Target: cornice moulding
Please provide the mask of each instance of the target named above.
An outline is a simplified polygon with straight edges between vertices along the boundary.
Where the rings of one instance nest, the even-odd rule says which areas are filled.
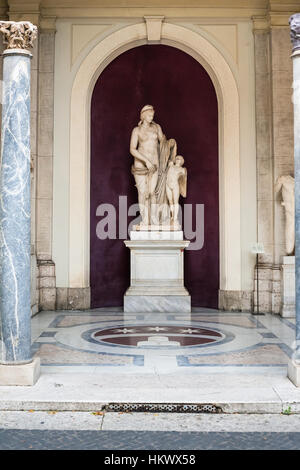
[[[296,12],[294,11],[288,11],[290,12],[281,13],[275,12],[277,13],[270,13],[271,26],[272,28],[275,27],[275,28],[280,27],[284,27],[288,28],[289,26],[289,18]]]
[[[185,18],[189,19],[202,18],[244,18],[250,20],[253,15],[258,15],[265,14],[266,10],[236,9],[221,9],[217,10],[212,8],[165,8],[160,7],[154,8],[144,7],[131,9],[127,8],[103,8],[86,7],[82,8],[42,8],[42,13],[48,16],[55,16],[58,18],[114,18],[142,18],[145,16],[153,16],[158,15],[167,18]]]
[[[146,3],[150,8],[165,7],[190,8],[198,7],[205,8],[209,7],[216,8],[241,8],[251,8],[255,9],[260,8],[267,8],[269,1],[265,0],[246,0],[125,0],[85,0],[84,7],[98,7],[105,8],[109,7],[116,8],[133,8],[144,7]],[[82,6],[82,0],[41,0],[41,3],[44,8],[55,7],[60,6],[64,8],[71,7],[77,8]],[[30,3],[30,0],[24,0],[24,3]],[[12,0],[17,2],[18,0]]]
[[[269,3],[269,9],[272,13],[272,11],[277,12],[300,11],[300,0],[293,0],[295,1],[287,0],[270,0]]]
[[[9,20],[12,21],[18,22],[23,21],[28,21],[38,26],[40,22],[40,14],[38,13],[29,12],[27,13],[9,13]]]
[[[40,15],[40,0],[36,1],[31,1],[9,0],[8,3],[9,8],[8,12],[9,20],[18,22],[19,21],[29,21],[35,25],[39,25]]]

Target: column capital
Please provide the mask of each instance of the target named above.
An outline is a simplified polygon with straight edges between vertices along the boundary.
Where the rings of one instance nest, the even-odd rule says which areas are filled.
[[[6,45],[6,49],[12,49],[27,50],[33,47],[33,42],[37,36],[37,27],[31,23],[27,21],[16,22],[12,21],[0,21],[0,31],[4,36],[4,44]]]
[[[291,39],[293,47],[293,53],[300,50],[300,12],[296,14],[292,15],[289,20],[290,28],[291,32],[290,30]]]
[[[256,16],[252,16],[252,18],[253,30],[254,34],[261,33],[266,33],[270,31],[270,19],[268,15],[254,15]]]

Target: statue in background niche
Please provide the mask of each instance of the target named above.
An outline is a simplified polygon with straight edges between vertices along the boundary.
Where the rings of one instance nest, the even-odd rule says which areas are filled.
[[[177,145],[174,139],[167,140],[160,126],[153,121],[155,111],[152,105],[145,105],[140,112],[140,120],[137,127],[133,129],[130,142],[130,152],[134,159],[131,171],[134,176],[138,193],[138,199],[141,218],[139,229],[163,228],[168,229],[179,230],[180,226],[178,220],[178,204],[179,194],[186,198],[186,187],[187,173],[180,163],[176,164]],[[184,161],[182,156],[177,162]],[[174,167],[170,174],[171,163]],[[184,182],[180,179],[184,176]],[[169,185],[166,183],[169,179]]]
[[[288,255],[293,255],[295,247],[295,188],[295,182],[293,177],[289,175],[284,175],[277,178],[275,185],[275,191],[277,194],[280,190],[282,195],[282,200],[281,204],[285,209],[285,239],[286,251]]]

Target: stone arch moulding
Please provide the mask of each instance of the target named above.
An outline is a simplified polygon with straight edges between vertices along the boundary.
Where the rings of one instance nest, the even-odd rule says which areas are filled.
[[[194,57],[208,72],[214,84],[217,94],[219,113],[219,203],[220,225],[220,291],[241,291],[240,182],[239,131],[239,95],[236,81],[232,71],[221,52],[206,39],[200,35],[184,27],[166,22],[162,24],[161,43],[179,48]],[[124,51],[142,44],[147,44],[146,23],[140,23],[122,28],[100,41],[89,53],[82,62],[75,76],[71,94],[70,119],[70,168],[69,271],[69,288],[82,288],[89,287],[89,273],[90,269],[89,254],[89,206],[90,184],[89,180],[90,166],[90,108],[92,92],[97,79],[107,64]]]

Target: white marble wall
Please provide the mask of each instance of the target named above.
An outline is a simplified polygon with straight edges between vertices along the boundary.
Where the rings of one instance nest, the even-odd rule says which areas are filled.
[[[296,309],[295,302],[296,304],[295,293],[295,256],[284,256],[283,261],[281,268],[281,308],[280,313],[282,317],[296,317]]]
[[[265,312],[279,313],[281,304],[281,284],[280,267],[285,254],[284,223],[284,209],[274,191],[274,185],[278,176],[285,174],[293,174],[293,111],[291,98],[292,94],[292,63],[290,58],[291,48],[288,26],[254,31],[255,37],[256,96],[257,182],[258,228],[258,241],[263,243],[265,248],[265,254],[259,255],[259,297],[260,311]],[[254,274],[254,305],[256,309],[257,297],[256,268]]]
[[[52,216],[53,184],[52,180],[53,152],[53,96],[54,62],[54,33],[47,33],[41,32],[39,40],[39,74],[38,97],[38,120],[37,124],[38,134],[38,151],[37,174],[37,249],[38,260],[47,260],[51,259],[52,251]]]
[[[278,175],[293,172],[293,120],[291,96],[292,66],[290,58],[291,49],[288,26],[255,31],[254,37],[255,45],[255,81],[257,184],[257,228],[258,240],[264,243],[266,253],[259,258],[260,300],[264,310],[279,314],[280,304],[280,266],[284,252],[284,211],[274,193],[274,182]],[[32,189],[32,306],[35,313],[38,301],[42,308],[54,308],[58,305],[67,308],[89,306],[89,287],[69,289],[68,282],[57,283],[60,287],[56,289],[55,267],[52,259],[53,225],[53,119],[55,32],[41,29],[33,51],[31,86],[31,145],[33,161]],[[227,309],[251,310],[253,298],[250,290],[245,291],[220,291],[220,306]],[[76,38],[92,41],[91,37],[92,31],[106,35],[111,25],[107,19],[97,26],[81,20],[76,27]],[[69,42],[66,46],[73,59],[67,67],[74,66],[74,55],[77,49],[78,57],[83,54],[83,48],[71,48]],[[231,39],[229,50],[237,58],[238,44],[236,39]],[[66,25],[66,32],[71,31],[71,21]],[[231,28],[232,38],[236,36],[235,28]],[[253,272],[253,285],[255,290],[255,273]],[[250,284],[245,284],[244,288],[251,289]],[[114,29],[119,29],[120,25],[115,24]],[[249,250],[245,244],[244,252]],[[238,58],[241,65],[242,56]],[[57,165],[62,164],[60,159]],[[62,272],[62,268],[56,270]]]
[[[273,262],[273,210],[272,212],[273,196],[272,157],[272,141],[271,143],[272,129],[271,86],[271,69],[270,36],[268,31],[254,31],[255,45],[256,97],[256,146],[257,168],[257,194],[258,216],[258,240],[263,243],[266,253],[260,256],[260,261],[264,263]]]
[[[273,160],[274,164],[273,175],[273,182],[274,184],[278,176],[289,174],[294,175],[294,159],[293,116],[292,89],[292,70],[291,49],[290,33],[289,26],[285,28],[273,28],[271,32],[272,58],[272,106],[273,128]],[[284,209],[280,202],[280,195],[274,198],[274,264],[282,264],[282,257],[286,254],[285,249],[284,220]]]
[[[55,309],[56,303],[55,267],[52,258],[52,224],[53,188],[53,117],[54,95],[54,63],[55,31],[41,31],[39,38],[38,69],[38,95],[37,136],[37,169],[36,198],[36,250],[39,269],[39,305],[40,309],[49,310]]]

